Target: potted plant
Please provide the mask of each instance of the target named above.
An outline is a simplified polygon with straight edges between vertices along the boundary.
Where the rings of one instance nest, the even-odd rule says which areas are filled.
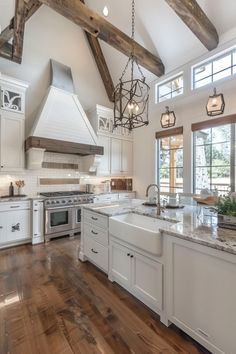
[[[221,227],[236,229],[236,198],[231,196],[227,196],[223,197],[220,197],[216,205],[216,209],[218,214],[218,226]]]

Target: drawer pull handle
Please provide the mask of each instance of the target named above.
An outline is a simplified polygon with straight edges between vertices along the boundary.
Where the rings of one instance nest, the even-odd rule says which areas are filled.
[[[12,226],[12,232],[19,231],[20,231],[20,223],[16,223],[18,224]]]
[[[197,328],[197,331],[201,334],[207,338],[211,337],[205,332],[199,328]]]
[[[34,210],[34,212],[37,212],[39,210]]]
[[[92,230],[91,233],[95,235],[98,235],[98,233]]]
[[[92,216],[92,219],[96,221],[99,219],[97,218]]]
[[[96,254],[99,252],[95,251],[92,247],[91,251]]]
[[[9,208],[19,208],[21,206],[12,206]]]

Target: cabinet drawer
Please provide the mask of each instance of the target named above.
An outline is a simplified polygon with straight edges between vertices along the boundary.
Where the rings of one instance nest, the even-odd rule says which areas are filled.
[[[119,193],[119,200],[131,199],[135,199],[135,193],[131,192],[132,193]]]
[[[106,246],[107,244],[108,246],[108,231],[92,225],[90,222],[90,224],[84,223],[84,237],[86,238],[87,236],[90,237],[97,242],[98,242]]]
[[[98,243],[92,239],[88,236],[85,236],[84,241],[84,249],[86,257],[92,262],[107,273],[108,271],[108,248]]]
[[[95,212],[85,210],[84,213],[85,222],[94,225],[92,226],[97,226],[106,229],[108,228],[108,217],[97,213]]]
[[[27,201],[13,202],[8,202],[4,203],[4,202],[0,204],[0,212],[16,210],[21,210],[30,209],[31,207],[31,203],[28,199]]]

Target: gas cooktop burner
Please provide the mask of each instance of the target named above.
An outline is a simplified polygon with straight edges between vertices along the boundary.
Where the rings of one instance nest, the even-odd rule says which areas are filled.
[[[39,194],[46,197],[64,197],[68,196],[83,195],[90,195],[94,193],[89,193],[81,191],[60,191],[58,192],[43,192]]]

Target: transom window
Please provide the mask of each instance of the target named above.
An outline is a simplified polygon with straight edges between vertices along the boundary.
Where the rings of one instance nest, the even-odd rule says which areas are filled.
[[[220,196],[235,190],[235,124],[227,124],[200,130],[194,132],[194,192],[199,193],[204,189],[208,189],[212,191],[217,190]]]
[[[179,95],[183,94],[183,74],[181,74],[177,76],[176,77],[162,83],[158,84],[157,85],[157,92],[158,102],[161,102],[170,99]]]
[[[157,139],[158,159],[158,166],[157,177],[161,192],[170,192],[172,193],[183,192],[183,133],[164,137]]]
[[[236,48],[213,59],[194,67],[193,68],[193,89],[199,88],[225,78],[231,76],[236,73]]]

